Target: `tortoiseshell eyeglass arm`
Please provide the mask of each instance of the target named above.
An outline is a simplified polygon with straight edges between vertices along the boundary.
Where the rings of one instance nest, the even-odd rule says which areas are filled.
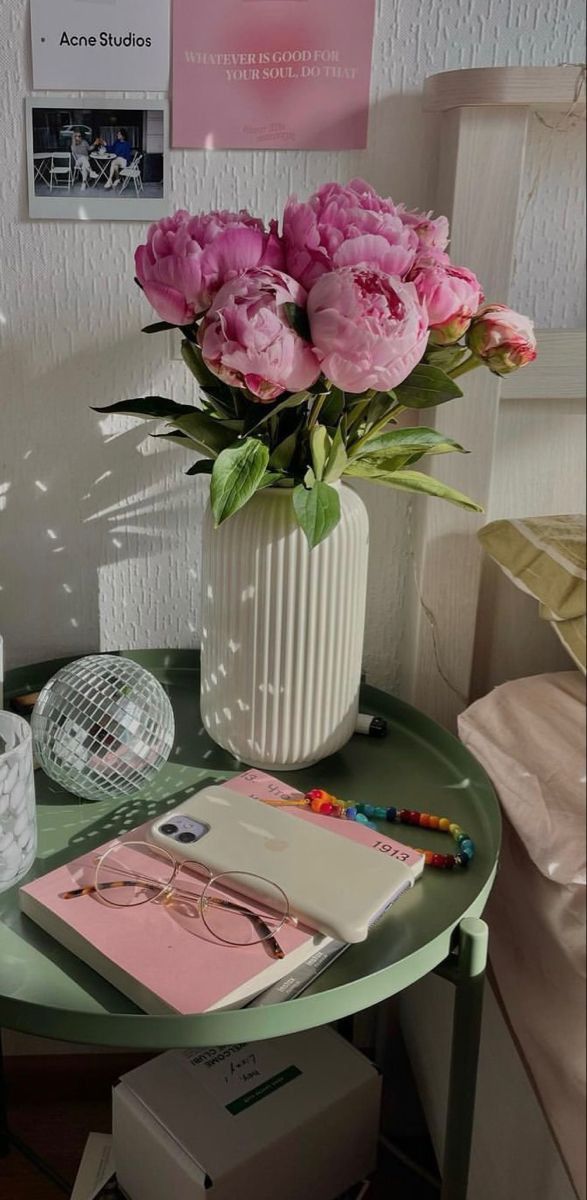
[[[223,899],[213,899],[214,904],[242,914],[246,915],[252,923],[262,935],[261,939],[270,951],[273,957],[280,959],[284,959],[284,952],[272,931],[270,927],[260,915],[243,905]]]
[[[61,894],[61,898],[67,900],[84,896],[98,894],[105,890],[126,887],[137,887],[136,880],[120,880],[104,883],[98,888],[94,885],[87,885],[81,888],[72,890]],[[159,892],[162,890],[154,885],[142,883],[143,887],[152,886],[153,890]]]

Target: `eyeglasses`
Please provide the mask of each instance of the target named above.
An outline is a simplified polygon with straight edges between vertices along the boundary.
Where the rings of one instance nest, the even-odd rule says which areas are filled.
[[[199,917],[210,934],[221,943],[232,946],[244,946],[263,943],[272,957],[282,960],[284,952],[277,939],[278,932],[287,924],[297,926],[297,920],[291,913],[287,895],[278,884],[248,872],[231,872],[215,875],[203,864],[178,860],[165,849],[147,842],[129,841],[115,844],[97,859],[94,883],[65,893],[61,898],[69,900],[93,894],[113,908],[133,908],[155,901],[162,901],[165,906],[173,906],[181,915]],[[255,897],[250,907],[238,897]]]

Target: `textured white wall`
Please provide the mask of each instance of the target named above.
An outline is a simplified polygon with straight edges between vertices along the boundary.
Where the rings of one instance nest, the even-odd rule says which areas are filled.
[[[143,227],[132,223],[29,222],[27,212],[24,148],[24,96],[31,85],[25,0],[1,0],[0,13],[1,138],[4,152],[0,181],[0,335],[3,345],[0,415],[0,619],[9,665],[64,653],[129,646],[197,644],[199,624],[199,531],[206,484],[182,476],[182,452],[171,448],[153,450],[142,427],[99,419],[88,406],[153,392],[189,400],[191,387],[180,364],[170,360],[166,340],[142,337],[138,329],[151,316],[132,281],[132,251]],[[379,0],[369,143],[365,153],[175,152],[170,156],[173,202],[191,209],[246,206],[269,217],[292,191],[306,193],[326,178],[346,179],[360,173],[387,194],[425,208],[433,196],[436,120],[420,113],[420,87],[425,75],[447,69],[498,64],[555,64],[580,60],[583,51],[582,0]],[[548,142],[553,181],[545,199],[531,192],[521,242],[516,298],[537,312],[542,324],[583,323],[575,270],[580,262],[576,197],[563,181],[579,144],[576,134],[552,135],[542,128],[535,132],[531,162],[540,162]],[[392,685],[398,678],[404,621],[404,581],[410,566],[406,499],[371,489],[372,547],[366,658],[370,678]],[[568,225],[561,243],[560,218]]]

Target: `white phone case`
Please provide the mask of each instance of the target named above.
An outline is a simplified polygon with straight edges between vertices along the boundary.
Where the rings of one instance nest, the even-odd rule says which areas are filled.
[[[249,872],[277,883],[287,893],[292,913],[304,923],[338,940],[353,944],[364,940],[372,923],[401,892],[413,884],[414,874],[411,868],[368,847],[299,819],[285,810],[278,810],[223,786],[211,786],[198,792],[155,822],[150,831],[151,839],[179,857],[201,863],[217,874],[225,872]],[[210,828],[194,845],[183,845],[161,832],[161,827],[173,823],[174,815],[191,817]],[[246,894],[262,899],[262,888],[256,886]],[[241,891],[247,892],[244,880]]]

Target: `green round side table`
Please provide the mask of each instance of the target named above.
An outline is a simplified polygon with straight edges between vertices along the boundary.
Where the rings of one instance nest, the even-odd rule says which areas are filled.
[[[449,816],[469,832],[477,846],[475,859],[468,870],[449,873],[431,870],[397,902],[364,943],[350,948],[301,997],[275,1006],[191,1015],[147,1015],[19,912],[17,886],[0,896],[0,1026],[22,1032],[99,1046],[150,1049],[220,1045],[265,1039],[329,1023],[393,996],[430,972],[438,971],[454,983],[456,991],[442,1200],[462,1200],[466,1197],[479,1043],[483,984],[487,950],[487,926],[480,919],[497,870],[501,828],[498,801],[484,770],[455,738],[416,710],[379,690],[363,687],[361,709],[387,719],[390,731],[384,740],[355,736],[342,751],[310,770],[287,776],[303,789],[321,786],[348,799],[413,808]],[[38,771],[35,776],[39,827],[38,858],[27,879],[40,875],[169,809],[193,789],[240,772],[245,767],[213,743],[202,728],[199,710],[199,656],[196,651],[123,652],[152,671],[168,691],[176,715],[176,743],[169,762],[153,783],[132,800],[87,802],[68,794]],[[6,708],[14,696],[39,689],[69,658],[32,665],[9,672],[5,684]],[[393,826],[393,837],[446,853],[445,835]]]

